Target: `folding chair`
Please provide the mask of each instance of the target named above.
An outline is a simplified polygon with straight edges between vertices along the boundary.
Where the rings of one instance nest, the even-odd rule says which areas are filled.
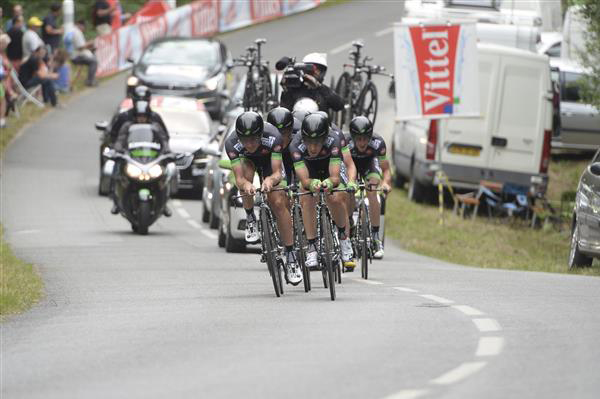
[[[22,107],[25,103],[30,102],[39,107],[39,108],[43,108],[44,106],[43,102],[39,101],[36,97],[40,95],[42,88],[41,84],[35,86],[27,89],[23,86],[19,79],[15,69],[11,68],[10,72],[11,78],[14,83],[16,87],[18,92],[18,96],[15,102],[15,107],[14,107],[17,117],[20,117],[20,112],[19,107]]]

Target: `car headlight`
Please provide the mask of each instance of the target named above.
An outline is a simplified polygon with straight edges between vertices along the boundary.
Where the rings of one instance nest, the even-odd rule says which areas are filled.
[[[155,164],[148,170],[148,174],[152,179],[160,177],[163,173],[163,169],[161,165],[157,164]]]
[[[140,177],[142,173],[142,170],[138,167],[132,164],[128,163],[126,167],[126,174],[130,177],[136,179]]]
[[[223,75],[219,74],[205,81],[204,84],[207,89],[212,91],[216,90]]]
[[[130,76],[127,81],[127,85],[130,86],[137,86],[139,82],[139,79],[135,76]]]

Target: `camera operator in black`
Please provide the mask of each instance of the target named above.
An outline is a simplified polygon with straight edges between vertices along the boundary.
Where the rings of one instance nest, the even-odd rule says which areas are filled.
[[[327,69],[327,64],[326,55],[322,53],[311,53],[303,58],[303,63],[312,67],[310,71],[306,71],[303,76],[303,84],[299,87],[289,87],[285,72],[281,84],[283,88],[280,104],[291,111],[295,103],[301,98],[306,97],[313,99],[319,105],[319,110],[327,112],[331,110],[336,111],[340,111],[344,109],[344,100],[330,88],[322,83]],[[290,65],[291,60],[287,57],[283,57],[278,63],[277,67]]]

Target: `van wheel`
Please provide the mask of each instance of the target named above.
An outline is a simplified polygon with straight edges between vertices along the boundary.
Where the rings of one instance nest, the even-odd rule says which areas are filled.
[[[589,257],[585,255],[579,250],[578,241],[579,231],[577,222],[574,222],[571,239],[571,245],[569,257],[569,270],[579,267],[590,267],[592,264],[593,258]]]
[[[231,220],[230,217],[227,224],[225,227],[226,230],[225,235],[225,248],[226,252],[231,253],[240,253],[245,252],[246,248],[246,244],[245,240],[239,240],[234,238],[231,233]]]
[[[427,196],[427,187],[421,183],[412,175],[411,176],[409,181],[408,190],[408,198],[412,201],[417,203],[421,203],[425,201]]]
[[[401,189],[403,189],[406,182],[406,178],[403,176],[397,171],[396,172],[394,178],[394,182],[395,186]]]
[[[222,221],[219,225],[218,238],[218,245],[220,248],[224,248],[225,246],[226,240],[226,236],[223,230],[223,224]]]
[[[210,217],[210,213],[207,208],[206,205],[206,204],[203,200],[202,213],[202,222],[207,223],[209,222]]]

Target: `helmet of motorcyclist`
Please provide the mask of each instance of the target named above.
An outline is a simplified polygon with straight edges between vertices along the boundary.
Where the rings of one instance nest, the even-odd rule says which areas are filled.
[[[149,103],[151,98],[151,92],[149,88],[147,86],[143,85],[137,85],[133,91],[132,96],[132,100],[135,104],[136,101],[145,101]]]
[[[303,111],[309,113],[317,112],[319,109],[318,105],[315,100],[312,99],[307,97],[303,97],[296,101],[293,107],[292,111]]]
[[[264,122],[262,117],[256,112],[252,111],[248,111],[239,115],[236,121],[236,125],[235,127],[236,133],[239,138],[245,138],[258,137],[262,135],[264,126]]]
[[[329,124],[327,119],[322,115],[316,113],[314,114],[310,114],[306,116],[302,123],[301,133],[303,138],[311,140],[323,139],[328,136],[329,130]]]
[[[372,137],[373,133],[373,126],[371,122],[367,117],[363,116],[355,116],[350,123],[349,128],[351,136],[361,136]]]
[[[150,111],[149,101],[139,100],[133,104],[133,114],[135,119],[137,120],[143,117],[146,123],[149,119],[151,115],[151,109]],[[140,121],[137,122],[140,123]]]
[[[306,64],[311,64],[320,72],[316,76],[319,81],[322,82],[326,73],[328,65],[327,64],[327,53],[318,53],[309,53],[303,58],[302,62]]]
[[[293,115],[287,108],[281,107],[277,107],[268,112],[267,121],[273,125],[278,129],[283,129],[293,127],[294,119]]]

